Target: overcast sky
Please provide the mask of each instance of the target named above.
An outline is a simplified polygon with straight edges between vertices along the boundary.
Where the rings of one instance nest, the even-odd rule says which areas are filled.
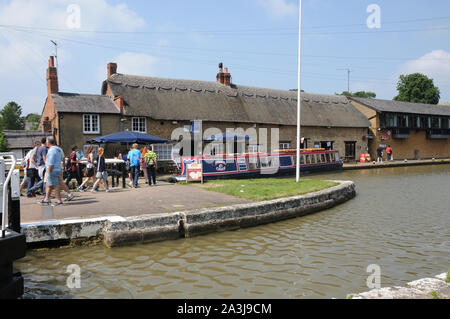
[[[12,100],[22,105],[25,113],[41,113],[46,97],[45,73],[49,56],[55,53],[50,39],[58,42],[60,92],[100,94],[102,80],[106,79],[106,63],[118,62],[118,73],[174,78],[215,81],[218,63],[222,62],[229,68],[235,84],[282,89],[297,88],[298,1],[286,0],[230,0],[226,1],[200,0],[191,1],[181,0],[120,1],[111,0],[0,0],[0,107]],[[347,90],[347,68],[351,69],[351,91],[367,90],[376,92],[378,98],[391,99],[396,95],[396,84],[399,74],[421,72],[434,79],[441,91],[441,102],[450,101],[450,0],[372,0],[303,0],[302,87],[306,92],[330,94]],[[377,4],[381,10],[381,27],[371,29],[367,26],[368,8],[372,4]]]

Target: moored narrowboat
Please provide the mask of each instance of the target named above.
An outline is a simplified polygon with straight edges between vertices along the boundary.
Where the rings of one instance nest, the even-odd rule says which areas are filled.
[[[206,180],[210,179],[231,178],[250,178],[260,176],[264,176],[268,177],[276,175],[284,175],[295,174],[296,168],[297,154],[295,150],[279,150],[272,154],[252,153],[228,155],[202,156],[184,156],[181,160],[180,175],[175,176],[177,181],[186,181],[187,165],[194,163],[202,163],[203,171],[203,178]],[[344,162],[340,159],[338,151],[327,151],[323,149],[308,149],[301,151],[300,160],[300,170],[303,172],[315,172],[335,170],[341,169]]]

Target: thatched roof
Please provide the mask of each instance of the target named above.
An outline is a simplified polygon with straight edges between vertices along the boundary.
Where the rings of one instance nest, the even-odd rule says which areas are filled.
[[[52,94],[52,98],[54,102],[56,110],[63,113],[98,113],[115,114],[119,114],[120,112],[118,108],[113,101],[109,97],[102,95],[76,94],[72,93],[60,93],[56,94]]]
[[[129,116],[143,116],[152,118],[156,120],[194,120],[286,125],[296,125],[297,111],[297,92],[252,87],[237,85],[230,87],[215,82],[169,79],[115,74],[103,83],[102,93],[106,95],[107,83],[115,97],[123,96],[125,102],[124,113]],[[302,93],[302,125],[309,126],[338,127],[370,127],[369,122],[344,96],[322,95]]]
[[[415,103],[397,101],[376,99],[360,98],[351,97],[350,99],[354,101],[378,112],[391,112],[400,113],[417,114],[421,114],[441,116],[450,116],[450,106]]]

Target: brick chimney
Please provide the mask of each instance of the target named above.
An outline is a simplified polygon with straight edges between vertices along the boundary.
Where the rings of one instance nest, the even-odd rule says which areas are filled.
[[[219,63],[219,71],[216,78],[218,83],[231,87],[231,75],[228,71],[228,68],[225,68],[225,73],[223,70],[223,63]]]
[[[108,79],[112,76],[112,75],[117,74],[117,64],[115,63],[110,63],[107,65]]]
[[[57,68],[55,67],[54,58],[52,55],[49,60],[49,66],[47,70],[47,79],[48,97],[52,94],[57,94],[59,91],[58,79]]]

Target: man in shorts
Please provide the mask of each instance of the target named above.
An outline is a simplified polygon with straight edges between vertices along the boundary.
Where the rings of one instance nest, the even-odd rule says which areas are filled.
[[[64,158],[63,151],[56,144],[55,138],[51,136],[47,138],[47,146],[49,147],[48,152],[46,158],[46,171],[45,175],[46,191],[46,196],[42,203],[43,205],[47,205],[51,204],[50,199],[51,194],[54,189],[55,191],[55,195],[58,202],[53,206],[58,206],[63,205],[59,188],[60,186],[64,187],[67,192],[68,188],[64,183],[62,176],[62,171],[61,164]],[[68,193],[67,201],[73,200],[73,193]]]

